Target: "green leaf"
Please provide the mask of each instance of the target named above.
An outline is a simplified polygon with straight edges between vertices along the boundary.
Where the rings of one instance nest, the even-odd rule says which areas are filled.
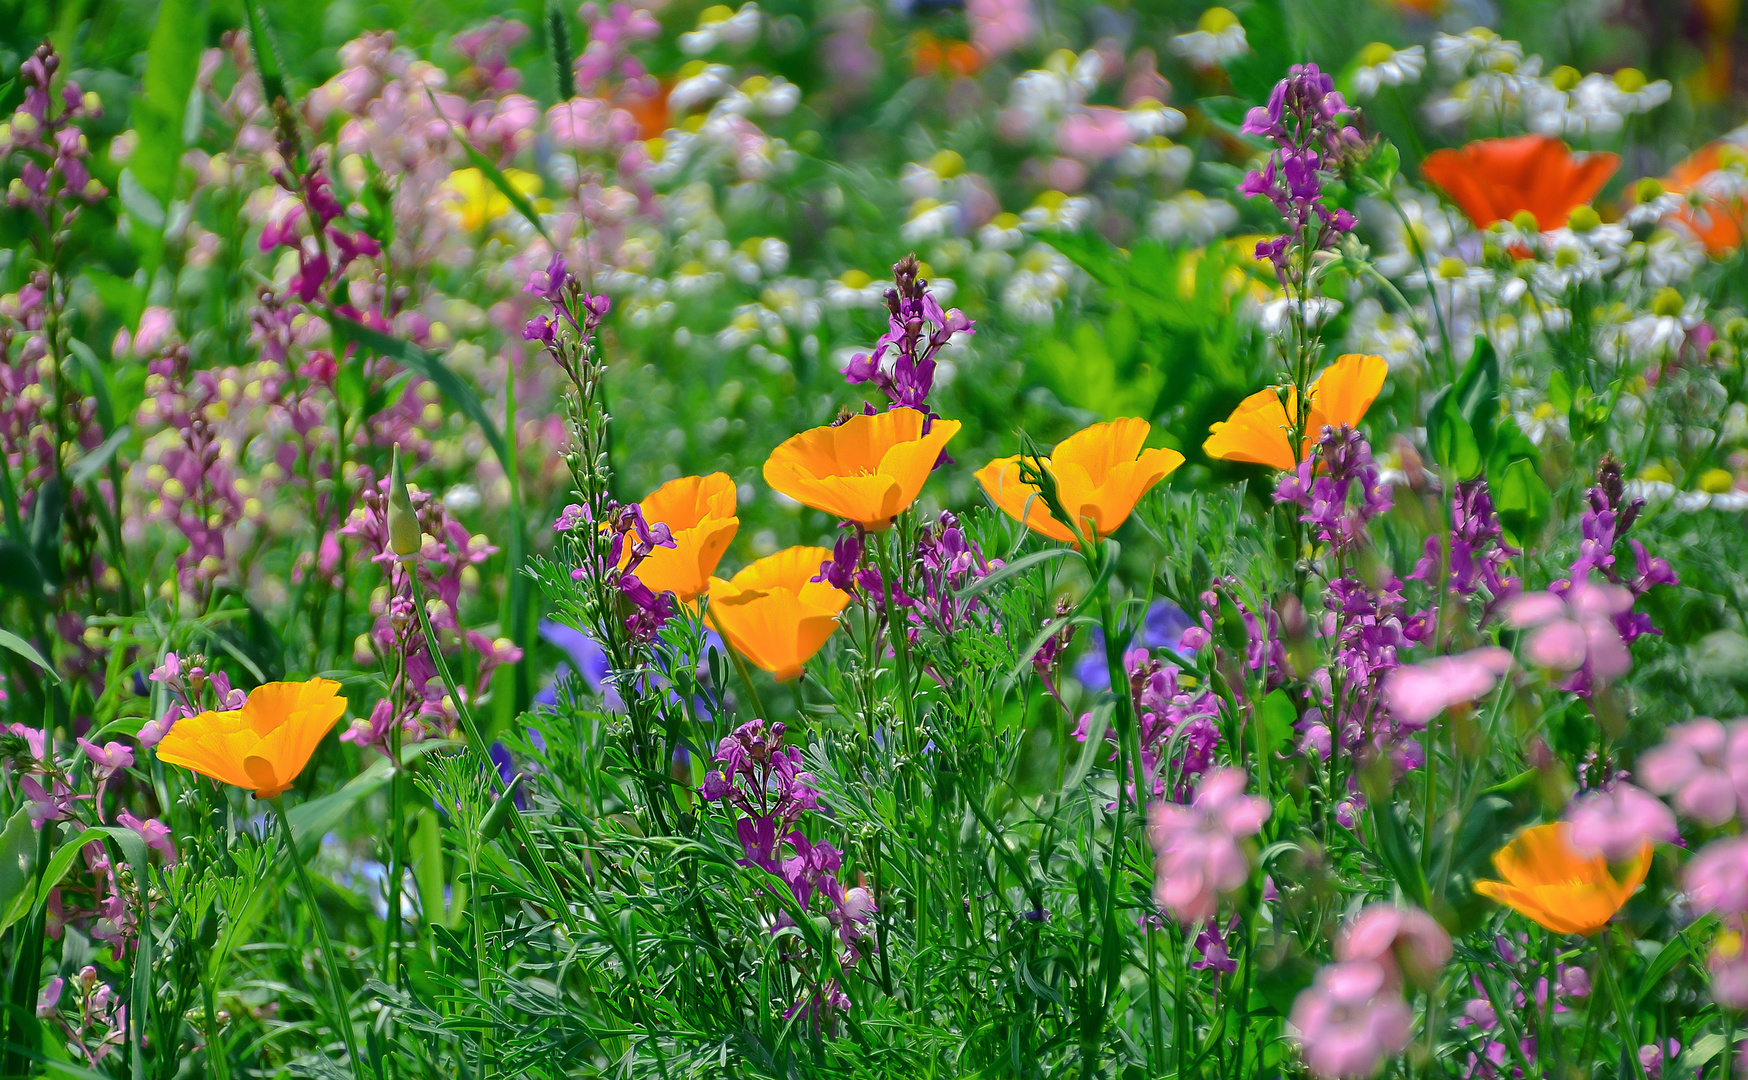
[[[162,201],[143,185],[132,168],[124,168],[119,175],[118,186],[118,197],[122,207],[140,223],[154,230],[162,230],[166,221],[166,212]]]
[[[398,362],[428,379],[465,415],[478,424],[499,460],[509,470],[510,461],[508,448],[495,423],[476,394],[461,377],[446,367],[439,357],[405,341],[380,332],[348,318],[330,308],[327,318],[338,349],[350,343]]]
[[[97,477],[101,471],[115,455],[117,451],[127,440],[131,433],[131,429],[125,425],[113,431],[98,447],[86,453],[68,468],[68,476],[76,486],[82,486]]]
[[[409,842],[409,854],[424,920],[431,923],[445,923],[444,887],[446,879],[444,872],[440,821],[435,810],[427,805],[417,813],[417,823]]]
[[[1046,562],[1076,554],[1074,548],[1058,547],[1033,552],[1005,564],[984,577],[970,583],[964,588],[955,593],[955,599],[962,601],[975,597],[1012,577],[1016,576]]]
[[[54,590],[38,564],[34,553],[24,545],[8,538],[0,538],[0,587],[8,588],[30,598],[37,599],[52,595]]]
[[[38,650],[26,640],[10,630],[0,628],[0,647],[4,647],[30,661],[46,672],[53,682],[60,683],[60,678],[50,662],[44,658]],[[4,557],[4,550],[0,547],[0,557]]]
[[[249,40],[257,71],[262,80],[265,100],[270,107],[276,99],[283,98],[290,101],[283,75],[283,65],[279,60],[276,42],[259,8],[258,0],[244,0],[249,33]]]
[[[90,382],[97,409],[99,423],[105,432],[115,432],[115,422],[113,405],[109,391],[108,380],[101,361],[90,347],[78,339],[70,339],[68,343],[69,350],[82,368]]]
[[[1264,698],[1257,711],[1257,721],[1261,724],[1269,752],[1279,752],[1291,746],[1295,736],[1295,727],[1298,717],[1290,696],[1284,688],[1278,688]]]
[[[427,89],[435,114],[444,117],[452,135],[462,147],[469,160],[537,231],[555,251],[560,247],[548,232],[538,213],[526,195],[514,187],[498,166],[469,143],[464,134],[453,126],[437,104],[434,93]]]
[[[38,843],[38,835],[30,820],[27,806],[21,805],[7,821],[5,829],[0,832],[0,930],[29,912],[35,895],[32,886]]]
[[[1435,461],[1464,482],[1480,475],[1493,448],[1499,410],[1499,364],[1494,348],[1487,339],[1478,337],[1470,360],[1456,382],[1438,393],[1427,416],[1427,435],[1430,451]]]
[[[1569,413],[1574,400],[1573,391],[1563,372],[1556,370],[1550,376],[1548,384],[1548,403],[1557,413],[1564,414]]]
[[[206,16],[204,0],[160,0],[157,20],[147,46],[142,96],[134,104],[131,119],[140,139],[128,167],[141,191],[156,200],[159,208],[158,221],[141,220],[155,229],[163,229],[162,209],[170,203],[184,147],[183,138],[190,94],[194,90],[201,53],[206,42],[205,27]],[[121,181],[125,206],[127,182]]]
[[[1364,781],[1369,813],[1374,826],[1375,853],[1411,902],[1424,909],[1431,908],[1430,891],[1418,851],[1399,814],[1396,800],[1385,776],[1370,772]]]
[[[286,816],[290,824],[293,838],[306,858],[313,855],[322,837],[340,823],[357,804],[381,788],[393,773],[392,763],[388,758],[379,756],[361,773],[348,782],[339,790],[318,798],[308,800],[288,810]]]
[[[39,489],[33,512],[30,534],[30,546],[38,566],[47,582],[57,588],[62,580],[61,565],[61,541],[64,493],[59,477],[50,477]]]
[[[1538,536],[1552,514],[1552,493],[1542,478],[1534,462],[1526,458],[1519,458],[1510,462],[1496,483],[1490,483],[1496,509],[1508,541],[1521,548]]]
[[[47,903],[51,892],[62,880],[83,848],[95,839],[82,832],[66,838],[47,864],[35,892],[34,907],[39,910]]]
[[[525,777],[519,772],[496,800],[481,822],[480,833],[483,842],[495,839],[516,812],[515,798],[522,787]]]
[[[1062,790],[1066,792],[1073,792],[1082,784],[1102,753],[1109,754],[1109,748],[1105,743],[1104,736],[1115,707],[1115,700],[1107,694],[1092,710],[1088,726],[1087,736],[1081,753],[1074,767],[1065,779]]]

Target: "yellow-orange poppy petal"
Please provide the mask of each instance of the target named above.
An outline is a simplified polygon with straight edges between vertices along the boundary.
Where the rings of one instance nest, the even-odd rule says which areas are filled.
[[[1203,446],[1204,452],[1211,458],[1268,466],[1283,471],[1292,471],[1297,465],[1297,458],[1290,444],[1288,434],[1290,423],[1287,412],[1273,388],[1255,392],[1240,403],[1226,421],[1213,423]]]
[[[836,616],[849,601],[848,595],[824,582],[810,581],[834,553],[821,547],[792,547],[749,565],[731,579],[711,578],[709,617],[718,630],[745,659],[782,680],[794,679],[836,628]]]
[[[346,711],[346,700],[339,696],[339,683],[330,680],[313,679],[302,682],[266,683],[254,690],[241,710],[203,713],[177,722],[156,747],[161,761],[186,767],[235,786],[254,788],[258,798],[271,798],[286,789],[302,771],[319,742]]]
[[[1388,364],[1380,355],[1345,354],[1319,376],[1312,386],[1309,394],[1311,418],[1321,421],[1312,425],[1309,434],[1314,436],[1324,425],[1357,427],[1380,392],[1388,372]]]
[[[657,548],[638,565],[637,577],[655,592],[672,591],[682,603],[689,603],[704,591],[721,558],[738,530],[735,487],[729,475],[720,472],[702,476],[680,477],[661,486],[639,504],[647,522],[667,524],[675,546]],[[624,554],[622,565],[630,560],[629,548]]]
[[[1175,450],[1142,450],[1151,426],[1147,421],[1123,417],[1115,421],[1093,425],[1060,442],[1050,457],[1039,462],[1054,477],[1061,509],[1077,518],[1074,524],[1091,539],[1107,536],[1124,522],[1141,496],[1184,460]],[[1017,457],[993,460],[976,476],[994,503],[1009,515],[1053,539],[1069,543],[1074,536],[1066,523],[1056,521],[1040,500],[1032,498],[1037,490],[1021,481]]]
[[[1072,542],[1073,536],[1066,526],[1056,521],[1049,513],[1036,488],[1021,481],[1018,455],[993,460],[974,475],[996,507],[1034,531],[1059,542]]]
[[[1477,881],[1474,890],[1557,932],[1590,935],[1601,929],[1617,913],[1643,881],[1649,869],[1653,849],[1647,843],[1625,870],[1624,878],[1617,878],[1601,856],[1583,856],[1572,850],[1567,838],[1568,826],[1561,821],[1527,829],[1494,854],[1493,861],[1502,881]]]
[[[1538,134],[1472,142],[1460,149],[1440,149],[1428,155],[1422,165],[1423,175],[1451,198],[1478,229],[1529,211],[1542,231],[1563,227],[1574,208],[1591,202],[1620,164],[1615,154],[1593,153],[1576,158],[1560,140]]]
[[[800,502],[876,531],[882,530],[916,498],[945,445],[961,428],[957,421],[935,420],[923,431],[927,418],[918,409],[896,408],[880,414],[854,416],[840,425],[815,428],[791,437],[773,451],[764,466],[764,476],[772,488]]]

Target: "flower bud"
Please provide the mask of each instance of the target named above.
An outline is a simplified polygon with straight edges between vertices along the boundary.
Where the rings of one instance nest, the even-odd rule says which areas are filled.
[[[399,445],[395,445],[392,459],[390,499],[387,513],[390,547],[395,554],[404,558],[416,555],[422,547],[421,531],[410,499],[400,458]]]

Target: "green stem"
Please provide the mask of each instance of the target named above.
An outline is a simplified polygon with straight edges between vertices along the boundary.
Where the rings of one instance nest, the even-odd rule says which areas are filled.
[[[304,896],[326,970],[330,1001],[348,1056],[350,1068],[356,1080],[366,1080],[367,1074],[356,1044],[355,1034],[343,992],[337,959],[327,926],[309,878],[303,857],[299,850],[281,796],[268,800],[279,818],[289,856],[296,872],[300,889]]]
[[[217,1019],[216,989],[211,979],[205,979],[203,983],[205,1033],[207,1046],[207,1060],[218,1080],[230,1080],[230,1071],[228,1057],[223,1048],[221,1034]]]

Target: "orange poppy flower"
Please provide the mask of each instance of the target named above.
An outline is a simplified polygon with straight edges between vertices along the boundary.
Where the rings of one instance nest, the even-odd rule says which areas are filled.
[[[666,524],[673,535],[674,548],[658,547],[637,567],[637,577],[655,592],[672,591],[680,602],[689,603],[706,590],[711,575],[738,530],[735,484],[727,474],[719,472],[703,476],[688,476],[669,481],[643,500],[640,507],[647,522]],[[629,561],[629,549],[623,559]]]
[[[1289,387],[1285,406],[1271,387],[1244,398],[1226,421],[1214,423],[1202,449],[1211,458],[1265,465],[1284,471],[1292,471],[1309,451],[1325,425],[1357,427],[1382,387],[1389,366],[1381,357],[1347,353],[1319,375],[1310,386],[1306,433],[1297,457],[1288,443],[1289,409],[1297,410],[1296,391]]]
[[[913,69],[917,75],[928,76],[944,72],[959,77],[973,77],[984,65],[986,58],[982,51],[968,42],[939,38],[927,32],[919,32],[913,36]]]
[[[1493,862],[1503,881],[1478,881],[1474,886],[1475,891],[1556,932],[1588,936],[1602,929],[1645,879],[1652,857],[1652,846],[1648,841],[1625,869],[1625,880],[1615,878],[1603,856],[1580,856],[1569,846],[1566,822],[1556,822],[1527,829],[1493,855]]]
[[[1709,198],[1701,214],[1685,206],[1673,215],[1701,240],[1710,254],[1716,256],[1730,253],[1740,247],[1742,240],[1742,224],[1748,208],[1740,198],[1728,202]],[[1716,171],[1723,165],[1726,152],[1740,156],[1748,153],[1743,147],[1725,140],[1718,140],[1704,146],[1674,168],[1663,182],[1664,188],[1672,193],[1686,195],[1708,174]]]
[[[936,419],[924,435],[925,414],[911,408],[897,408],[873,415],[857,415],[836,426],[821,426],[791,437],[772,452],[762,472],[772,488],[804,504],[854,522],[871,531],[881,531],[916,498],[948,441],[960,430],[960,422]]]
[[[807,661],[821,648],[837,626],[836,617],[849,602],[849,595],[825,582],[811,580],[834,555],[830,549],[797,545],[756,561],[728,580],[710,578],[708,614],[718,630],[743,657],[783,682],[798,677]]]
[[[1460,149],[1440,149],[1428,155],[1422,165],[1423,176],[1448,194],[1479,229],[1526,211],[1534,216],[1541,231],[1563,227],[1574,208],[1591,202],[1619,165],[1619,156],[1609,153],[1592,153],[1576,158],[1560,140],[1540,135],[1527,135],[1473,142]]]
[[[1185,458],[1173,449],[1142,449],[1151,427],[1147,420],[1124,418],[1091,426],[1061,441],[1042,463],[1056,481],[1062,507],[1074,516],[1089,539],[1106,537],[1127,519],[1140,497],[1181,464]],[[1032,498],[1039,489],[1021,480],[1018,455],[992,461],[975,475],[992,501],[1007,514],[1045,536],[1063,542],[1073,542],[1073,534],[1067,525],[1054,518],[1041,499]]]
[[[255,789],[255,798],[270,799],[286,791],[303,769],[317,745],[346,711],[347,701],[339,695],[340,683],[316,677],[307,681],[267,683],[255,688],[241,709],[221,712],[209,711],[177,721],[156,747],[159,759],[167,763],[179,765],[235,786]]]

